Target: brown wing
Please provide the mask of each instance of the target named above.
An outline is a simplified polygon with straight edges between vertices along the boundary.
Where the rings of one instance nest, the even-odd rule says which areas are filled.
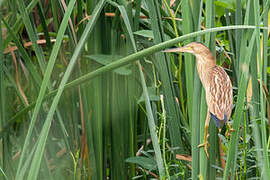
[[[220,120],[224,120],[226,114],[227,120],[229,120],[231,115],[233,98],[232,87],[231,81],[230,81],[229,77],[223,68],[219,66],[216,66],[210,70],[210,83],[206,91],[206,98],[208,107],[211,114],[215,116]]]

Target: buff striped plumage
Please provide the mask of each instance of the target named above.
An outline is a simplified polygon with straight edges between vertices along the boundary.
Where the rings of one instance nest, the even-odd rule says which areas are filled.
[[[232,84],[229,77],[225,71],[222,67],[216,65],[215,58],[211,52],[206,46],[201,43],[196,42],[192,42],[183,47],[179,48],[171,49],[163,52],[186,52],[191,53],[196,56],[197,62],[197,71],[203,86],[205,90],[206,96],[206,100],[208,108],[208,111],[205,123],[204,140],[202,144],[198,145],[199,148],[203,146],[207,156],[209,158],[209,154],[207,149],[209,144],[207,140],[208,136],[208,130],[210,119],[210,115],[217,127],[221,130],[221,128],[230,118],[232,110],[233,96],[232,88]]]
[[[232,85],[229,77],[225,71],[222,67],[216,65],[215,58],[211,52],[206,46],[201,43],[196,42],[192,42],[183,47],[179,48],[171,49],[163,52],[186,52],[191,53],[195,55],[197,60],[197,70],[201,81],[206,93],[206,99],[208,107],[209,112],[211,116],[218,128],[222,128],[220,127],[229,120],[231,116],[233,99]]]
[[[211,74],[209,83],[208,90],[206,90],[206,98],[209,111],[211,113],[212,119],[216,120],[223,121],[222,123],[215,122],[217,126],[220,126],[220,124],[226,123],[230,118],[232,110],[233,97],[232,86],[231,82],[229,77],[225,71],[222,67],[216,65],[208,71]],[[217,119],[214,118],[216,117]]]

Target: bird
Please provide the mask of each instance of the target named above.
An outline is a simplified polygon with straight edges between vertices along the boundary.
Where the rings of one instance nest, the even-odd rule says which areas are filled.
[[[208,158],[209,154],[207,149],[209,145],[208,140],[207,142],[208,136],[208,129],[210,120],[210,116],[212,118],[215,124],[220,131],[223,125],[227,123],[231,116],[232,111],[233,97],[232,83],[228,75],[224,69],[216,64],[214,55],[211,52],[208,47],[203,44],[199,42],[192,42],[182,47],[170,49],[163,51],[166,52],[184,52],[193,54],[196,58],[197,62],[196,67],[197,65],[197,71],[201,82],[205,90],[206,98],[206,103],[208,108],[207,113],[205,124],[204,140],[202,144],[198,145],[198,147],[203,147]],[[232,131],[234,130],[229,127]]]

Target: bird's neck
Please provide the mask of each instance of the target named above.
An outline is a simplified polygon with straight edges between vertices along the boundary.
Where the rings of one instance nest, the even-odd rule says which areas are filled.
[[[206,70],[215,66],[216,65],[215,60],[215,58],[211,52],[210,51],[208,52],[203,53],[205,54],[196,55],[197,61],[197,66],[201,66],[202,67],[202,71]]]
[[[211,69],[216,66],[215,59],[211,52],[209,54],[205,54],[202,56],[196,56],[197,60],[197,68],[198,74],[202,83],[204,87],[205,89],[207,84],[209,84],[206,82],[210,80],[209,79],[211,73]]]

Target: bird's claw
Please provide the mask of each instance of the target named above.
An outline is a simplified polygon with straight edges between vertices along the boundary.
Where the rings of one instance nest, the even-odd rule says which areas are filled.
[[[226,136],[231,136],[231,133],[236,131],[228,124],[227,125],[228,131],[226,132]]]
[[[204,147],[204,150],[207,156],[208,159],[209,157],[208,148],[210,145],[207,140],[207,139],[209,135],[207,135],[206,140],[205,138],[203,143],[198,145],[197,147],[199,148]]]
[[[235,132],[235,128],[234,130],[231,126],[229,129],[229,132]]]

